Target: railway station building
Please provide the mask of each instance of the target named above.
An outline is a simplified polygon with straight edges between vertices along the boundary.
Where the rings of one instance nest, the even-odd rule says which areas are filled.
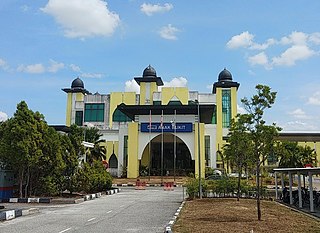
[[[199,174],[199,164],[201,169],[201,176],[204,177],[205,167],[222,168],[222,161],[218,152],[224,145],[231,119],[237,115],[237,91],[240,84],[234,81],[231,73],[226,69],[222,70],[218,75],[217,81],[212,84],[212,93],[200,93],[196,91],[191,91],[186,87],[163,87],[163,80],[157,74],[155,69],[150,65],[143,70],[142,76],[134,78],[140,88],[140,93],[130,92],[112,92],[107,94],[91,93],[86,89],[83,81],[78,78],[72,81],[71,87],[62,89],[67,94],[66,121],[67,126],[74,124],[81,126],[92,125],[98,128],[106,144],[108,165],[112,175],[121,177],[124,173],[129,178],[137,178],[144,168],[151,175],[187,175],[193,172],[197,177]]]

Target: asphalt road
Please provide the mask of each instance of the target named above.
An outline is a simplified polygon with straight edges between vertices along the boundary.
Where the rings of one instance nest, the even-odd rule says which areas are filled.
[[[59,205],[55,206],[49,205],[48,206],[42,205],[39,214],[24,216],[8,221],[0,223],[0,233],[22,233],[42,233],[46,232],[55,233],[62,233],[81,232],[85,233],[92,232],[138,232],[140,233],[163,232],[166,225],[172,218],[179,207],[183,199],[182,188],[177,188],[173,191],[165,191],[160,187],[147,187],[146,190],[136,190],[132,187],[124,188],[117,194],[102,197],[91,201],[87,201],[79,204]]]

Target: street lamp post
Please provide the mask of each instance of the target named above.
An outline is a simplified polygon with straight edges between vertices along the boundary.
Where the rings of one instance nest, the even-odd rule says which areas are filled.
[[[196,100],[197,105],[198,121],[198,136],[197,134],[198,140],[198,161],[199,173],[198,178],[199,176],[199,198],[202,199],[202,193],[201,176],[201,163],[200,146],[200,105],[198,100]]]

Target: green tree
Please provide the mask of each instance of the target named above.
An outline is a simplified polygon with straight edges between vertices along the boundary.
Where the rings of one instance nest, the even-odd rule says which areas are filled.
[[[99,133],[99,129],[95,127],[87,127],[85,128],[84,129],[85,141],[88,142],[92,143],[96,143],[100,138],[103,135]]]
[[[304,167],[305,164],[311,164],[315,166],[316,164],[316,154],[315,150],[310,148],[309,146],[304,146],[306,147],[301,146],[296,142],[285,141],[283,142],[279,142],[276,148],[276,153],[278,154],[279,158],[279,167],[285,168],[289,168],[291,167],[295,168]]]
[[[29,109],[26,103],[23,101],[17,105],[17,109],[13,117],[8,120],[1,125],[1,160],[9,167],[15,171],[18,177],[19,189],[19,193],[21,198],[23,195],[23,184],[26,183],[25,188],[25,197],[27,194],[28,188],[30,180],[31,171],[33,167],[38,161],[40,156],[42,156],[42,151],[39,146],[43,141],[41,133],[37,129],[36,117],[40,117],[38,113],[36,114]]]
[[[263,85],[257,85],[256,88],[257,94],[252,96],[250,99],[245,98],[241,99],[241,103],[242,102],[248,114],[246,114],[248,130],[250,132],[253,143],[253,153],[255,161],[256,167],[256,188],[257,206],[257,210],[258,220],[261,220],[261,216],[260,195],[261,191],[260,178],[260,174],[261,166],[267,158],[274,145],[274,139],[277,135],[280,128],[274,124],[270,125],[266,125],[263,116],[265,110],[271,108],[275,101],[276,97],[276,92],[271,92],[271,88],[267,86]]]
[[[247,115],[242,115],[238,114],[236,119],[232,119],[229,132],[227,142],[229,143],[224,146],[224,152],[225,156],[230,162],[231,166],[235,167],[238,173],[237,192],[237,200],[239,201],[240,197],[241,179],[242,174],[244,169],[248,167],[252,160],[252,151],[253,146],[252,142],[251,137],[247,130]]]
[[[76,185],[74,181],[75,177],[78,167],[79,164],[78,155],[68,135],[60,135],[61,146],[61,150],[62,158],[65,164],[64,171],[63,169],[62,175],[63,173],[62,180],[58,183],[60,192],[61,192],[66,189],[70,191],[70,193],[71,193],[76,190]]]

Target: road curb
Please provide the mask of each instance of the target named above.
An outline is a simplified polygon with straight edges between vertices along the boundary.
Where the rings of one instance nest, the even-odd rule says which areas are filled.
[[[7,199],[1,199],[0,202],[5,203],[50,203],[52,199],[53,198],[9,198]]]
[[[81,203],[85,201],[93,200],[102,196],[102,192],[97,192],[99,193],[90,194],[86,195],[82,198],[71,200],[63,199],[65,200],[56,200],[50,201],[53,199],[51,198],[15,198],[5,199],[7,200],[2,199],[1,202],[18,203],[65,203],[66,200],[70,203],[68,204],[76,204]],[[0,221],[4,221],[13,219],[17,217],[29,215],[34,214],[39,212],[39,208],[34,208],[24,209],[20,208],[18,209],[0,210]],[[116,188],[115,189],[109,190],[106,191],[106,195],[112,195],[118,193],[122,189]]]
[[[136,184],[128,183],[124,183],[122,184],[112,184],[112,187],[132,187],[136,186]],[[146,184],[146,187],[161,187],[165,185],[162,184]],[[183,185],[181,184],[175,184],[172,186],[177,187],[183,187]]]
[[[176,221],[185,203],[185,201],[183,201],[180,206],[177,210],[172,219],[169,221],[164,230],[164,233],[172,233],[173,231],[172,232],[172,227]]]
[[[115,194],[121,191],[122,190],[118,188],[114,188],[116,189],[108,190],[106,191],[106,195],[110,195]]]
[[[0,221],[4,221],[11,220],[18,217],[23,216],[34,214],[39,212],[39,208],[31,208],[27,209],[13,209],[2,211],[0,211]]]

